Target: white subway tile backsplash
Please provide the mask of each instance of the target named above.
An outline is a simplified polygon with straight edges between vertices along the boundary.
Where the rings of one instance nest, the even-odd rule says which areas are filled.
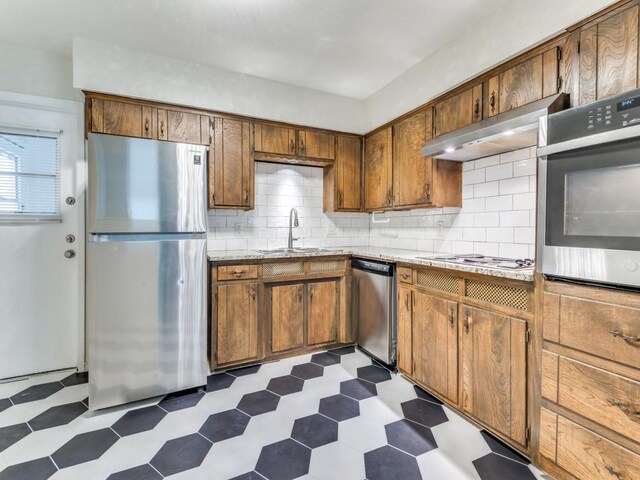
[[[324,213],[322,209],[323,189],[323,173],[321,168],[256,163],[256,185],[255,210],[247,212],[221,210],[209,212],[209,249],[278,248],[286,246],[290,207],[297,207],[301,226],[294,230],[294,235],[302,238],[295,244],[310,247],[328,247],[371,246],[401,248],[449,254],[454,253],[474,253],[521,258],[533,256],[535,249],[535,208],[536,204],[535,147],[463,163],[463,208],[418,209],[386,213],[378,218],[391,220],[385,224],[372,224],[368,213]],[[235,224],[240,224],[240,234],[236,233]]]

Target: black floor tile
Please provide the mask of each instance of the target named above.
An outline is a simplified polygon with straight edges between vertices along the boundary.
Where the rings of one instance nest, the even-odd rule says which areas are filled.
[[[71,403],[52,407],[32,419],[28,422],[30,427],[35,431],[68,424],[87,411],[87,407],[81,402]]]
[[[304,381],[297,377],[290,375],[285,376],[277,377],[270,380],[269,384],[267,386],[267,390],[282,396],[294,393],[299,392],[303,389]]]
[[[11,401],[7,398],[3,399],[0,399],[0,412],[1,412],[12,406],[12,405]]]
[[[438,405],[419,399],[415,399],[401,404],[404,417],[427,427],[433,427],[448,421],[448,418],[442,406]]]
[[[344,395],[339,394],[333,396],[327,397],[320,400],[319,411],[322,414],[337,421],[343,421],[360,415],[359,405],[357,401]]]
[[[387,445],[385,446],[364,454],[366,478],[369,480],[387,480],[391,479],[414,480],[423,480],[417,463],[416,458]]]
[[[167,414],[164,410],[155,405],[129,411],[116,422],[111,427],[116,433],[122,437],[150,430],[156,427],[157,425]]]
[[[170,440],[166,442],[153,458],[150,463],[153,467],[165,477],[171,475],[200,466],[212,446],[212,443],[197,433],[196,433]]]
[[[280,396],[268,391],[264,390],[244,395],[237,407],[241,411],[249,415],[254,416],[269,412],[276,410],[280,399]]]
[[[173,393],[166,396],[158,403],[158,406],[169,412],[180,410],[193,407],[198,404],[200,400],[204,397],[204,392],[200,390],[196,390],[194,391]]]
[[[264,480],[264,477],[254,471],[252,471],[233,478],[230,480]]]
[[[335,349],[329,350],[329,354],[330,353],[342,356],[343,355],[347,355],[355,352],[355,347],[353,346],[345,346],[347,347],[342,347]]]
[[[373,365],[370,366],[362,367],[357,369],[357,374],[358,378],[371,382],[375,383],[379,383],[385,381],[392,379],[391,378],[390,372],[384,368]]]
[[[320,414],[315,414],[295,420],[292,432],[291,437],[310,448],[315,448],[337,441],[338,437],[338,423]]]
[[[60,468],[64,468],[100,458],[119,438],[114,431],[109,428],[97,430],[77,435],[52,454],[51,456],[56,465]]]
[[[419,387],[415,385],[414,386],[414,391],[415,391],[418,398],[440,405],[443,405],[443,402],[438,399],[429,393]]]
[[[491,453],[473,461],[474,466],[479,475],[482,480],[535,480],[535,476],[527,466],[498,455],[494,453]]]
[[[243,367],[226,372],[236,377],[239,377],[248,375],[253,374],[258,372],[261,366],[262,365],[255,365],[251,366]]]
[[[319,353],[311,356],[310,362],[323,366],[328,366],[341,363],[340,356],[327,352]]]
[[[486,431],[483,430],[480,432],[483,437],[485,441],[493,452],[511,459],[518,462],[522,463],[526,465],[530,464],[529,460],[524,457],[510,447],[494,437]]]
[[[28,423],[22,423],[13,425],[0,428],[0,452],[5,450],[31,433],[31,430],[27,424]]]
[[[80,372],[78,373],[74,373],[65,378],[60,381],[66,387],[82,384],[88,383],[88,372]]]
[[[50,396],[65,387],[59,382],[50,382],[32,386],[14,395],[10,398],[14,405],[16,405],[33,401],[41,400]]]
[[[291,374],[301,379],[306,380],[323,376],[325,370],[321,366],[311,363],[304,364],[296,365],[292,368]]]
[[[311,454],[310,449],[291,439],[287,439],[282,441],[263,447],[258,460],[255,470],[269,480],[291,480],[308,473],[309,469]]]
[[[229,388],[235,380],[237,378],[227,373],[221,373],[219,374],[210,375],[207,380],[207,384],[206,388],[207,392],[217,391],[224,389]]]
[[[163,477],[152,467],[148,464],[145,464],[115,473],[110,475],[106,480],[161,480]]]
[[[51,477],[57,470],[57,468],[49,457],[40,458],[11,466],[0,472],[0,480],[45,480]]]
[[[250,416],[236,409],[235,409],[211,415],[206,421],[200,429],[199,433],[214,443],[238,436],[243,434],[250,420]]]
[[[377,389],[375,384],[359,379],[354,379],[341,382],[340,387],[340,393],[357,400],[362,400],[377,395]]]
[[[437,443],[430,429],[426,427],[407,420],[401,420],[385,426],[386,437],[389,444],[412,455],[420,455],[436,448],[437,448]]]

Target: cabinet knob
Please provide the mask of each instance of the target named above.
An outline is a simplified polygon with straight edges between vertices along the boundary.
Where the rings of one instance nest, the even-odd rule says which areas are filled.
[[[491,110],[492,114],[493,113],[495,112],[496,102],[496,95],[495,91],[492,91],[490,97],[489,103]]]
[[[291,139],[290,142],[290,153],[295,153],[295,144],[293,139]]]
[[[164,137],[164,121],[161,121],[160,126],[160,133],[161,137]]]
[[[477,119],[479,117],[480,109],[480,99],[478,98],[476,98],[474,108],[474,117]]]
[[[149,118],[145,119],[145,123],[144,127],[145,133],[148,133],[149,131],[149,119],[147,119]]]
[[[452,328],[453,326],[454,328],[454,313],[452,309],[450,309],[449,312],[449,322]]]
[[[464,320],[463,325],[465,333],[469,333],[470,323],[470,315],[468,311],[465,311]]]

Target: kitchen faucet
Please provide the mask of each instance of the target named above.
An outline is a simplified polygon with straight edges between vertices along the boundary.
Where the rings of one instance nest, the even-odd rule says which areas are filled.
[[[291,208],[289,216],[289,225],[288,244],[287,248],[292,250],[294,241],[299,239],[292,236],[292,230],[293,226],[297,227],[299,226],[298,215],[296,208]]]

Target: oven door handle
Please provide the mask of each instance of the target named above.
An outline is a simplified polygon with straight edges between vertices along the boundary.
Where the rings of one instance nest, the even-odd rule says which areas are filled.
[[[595,134],[541,147],[537,148],[537,156],[541,157],[553,154],[592,146],[599,145],[632,138],[640,137],[640,124],[620,129]]]

